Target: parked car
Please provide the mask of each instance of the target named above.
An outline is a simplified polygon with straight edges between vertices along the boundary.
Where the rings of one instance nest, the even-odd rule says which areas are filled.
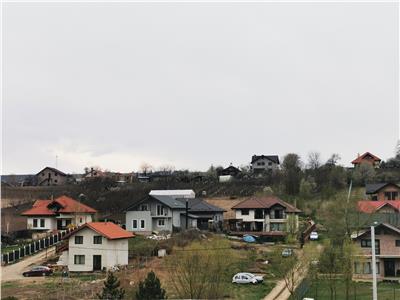
[[[256,284],[263,281],[263,276],[253,275],[255,274],[249,273],[238,273],[233,277],[232,282],[232,283],[245,284],[250,284],[248,283]]]
[[[286,249],[283,249],[282,253],[282,257],[289,257],[293,255],[293,249],[288,248],[284,248]]]
[[[318,233],[316,231],[312,231],[314,232],[311,232],[309,239],[310,237],[310,240],[318,240]]]
[[[22,275],[25,277],[36,276],[48,276],[53,274],[53,272],[51,268],[44,266],[37,266],[35,267],[34,267],[30,270],[25,272],[24,271]]]

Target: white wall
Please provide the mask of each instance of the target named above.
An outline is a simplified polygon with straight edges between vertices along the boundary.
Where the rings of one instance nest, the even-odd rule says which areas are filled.
[[[136,232],[151,232],[152,230],[152,223],[151,212],[149,211],[128,211],[126,214],[126,229],[127,231]],[[140,220],[144,220],[145,222],[145,228],[140,228]],[[133,220],[137,220],[137,222],[138,228],[133,228]]]
[[[37,216],[39,217],[28,217],[27,220],[27,229],[38,230],[53,230],[57,228],[57,225],[54,217],[43,217]],[[44,219],[45,222],[44,227],[41,227],[40,220],[43,219]],[[37,221],[37,225],[35,228],[33,225],[34,222],[33,221],[35,218]]]
[[[109,268],[116,265],[128,265],[128,239],[124,239],[110,240],[104,237],[102,240],[102,244],[93,244],[93,237],[100,235],[89,228],[84,228],[69,238],[68,263],[68,269],[73,272],[86,271],[93,271],[93,255],[101,255],[102,268],[104,267]],[[85,264],[82,265],[78,264],[74,264],[74,255],[85,255]],[[83,244],[75,244],[75,236],[83,236]]]
[[[249,209],[249,214],[247,215],[242,215],[241,213],[241,209],[235,209],[236,215],[236,219],[241,219],[245,222],[250,222],[255,220],[254,217],[254,211],[253,209]]]

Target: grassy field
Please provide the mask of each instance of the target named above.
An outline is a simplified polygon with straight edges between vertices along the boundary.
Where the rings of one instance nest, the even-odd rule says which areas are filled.
[[[378,300],[396,300],[400,299],[400,284],[386,283],[378,283]],[[308,291],[304,297],[308,297],[320,300],[331,300],[329,286],[327,280],[320,280],[317,284],[313,284]],[[350,290],[350,299],[363,300],[372,300],[372,283],[355,283],[354,281]],[[345,287],[343,281],[337,281],[336,295],[336,299],[345,299]]]

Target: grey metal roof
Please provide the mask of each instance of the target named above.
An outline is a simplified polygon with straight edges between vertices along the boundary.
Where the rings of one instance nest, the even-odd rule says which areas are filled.
[[[277,164],[279,164],[279,157],[276,155],[253,155],[252,158],[251,164],[252,162],[252,164],[258,160],[260,159],[264,159],[264,158],[269,160]]]
[[[365,188],[366,190],[366,194],[373,194],[378,192],[379,190],[388,185],[394,185],[400,188],[400,187],[393,183],[374,183],[372,184],[366,184]]]
[[[174,197],[162,195],[153,195],[149,197],[151,197],[157,200],[167,206],[171,208],[178,209],[184,209],[186,208],[185,203],[174,198]]]
[[[190,212],[196,213],[197,212],[224,212],[225,210],[221,208],[208,203],[202,199],[198,198],[193,198],[195,199],[188,199],[188,205]],[[177,199],[177,200],[182,202],[185,207],[185,205],[186,199]]]

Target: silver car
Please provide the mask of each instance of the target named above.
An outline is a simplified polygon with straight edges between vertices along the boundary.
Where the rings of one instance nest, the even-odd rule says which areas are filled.
[[[238,273],[233,277],[232,282],[232,283],[245,284],[250,284],[248,283],[256,284],[263,281],[263,276],[255,275],[251,273]]]

